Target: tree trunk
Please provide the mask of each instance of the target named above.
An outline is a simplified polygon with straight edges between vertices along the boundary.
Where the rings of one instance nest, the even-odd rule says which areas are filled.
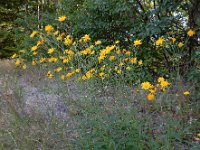
[[[189,20],[188,25],[189,23],[190,28],[196,30],[197,33],[200,29],[197,27],[200,26],[200,0],[190,0],[190,1],[192,4],[192,6],[190,10],[189,11]],[[192,58],[192,54],[195,50],[198,45],[199,45],[198,41],[198,37],[196,36],[195,36],[189,39],[189,54],[190,64],[192,64],[191,60]]]
[[[191,10],[189,12],[189,24],[190,28],[197,28],[198,26],[198,21],[200,24],[200,0],[191,0],[192,6]]]

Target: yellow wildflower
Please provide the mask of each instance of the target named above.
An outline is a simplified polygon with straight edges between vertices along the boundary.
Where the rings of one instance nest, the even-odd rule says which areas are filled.
[[[115,44],[119,44],[120,42],[121,41],[117,40],[116,39]]]
[[[32,64],[33,66],[37,64],[38,63],[34,60],[33,59]]]
[[[122,70],[117,70],[117,73],[120,74],[122,73]]]
[[[30,36],[31,38],[35,37],[35,36],[37,33],[37,31],[33,31]]]
[[[119,67],[122,67],[124,64],[125,63],[120,62]]]
[[[53,26],[51,25],[47,25],[45,26],[45,30],[48,34],[49,33],[54,30]]]
[[[112,46],[107,46],[105,50],[108,55],[113,49],[114,51],[115,45],[110,45]]]
[[[66,77],[71,77],[74,73],[75,72],[71,72],[67,73]]]
[[[142,59],[141,61],[140,59],[138,62],[139,65],[142,65],[143,63]]]
[[[59,72],[62,71],[62,67],[58,67],[55,71],[55,72]]]
[[[109,54],[113,49],[114,51],[115,45],[111,45],[113,46],[108,46],[104,49],[101,50],[98,58],[99,62],[100,62],[105,59],[107,54]]]
[[[65,35],[64,31],[63,33],[62,31],[61,36],[64,37]]]
[[[63,63],[65,64],[69,62],[69,59],[65,58],[67,59],[63,59]]]
[[[188,36],[191,37],[195,34],[195,33],[196,32],[191,29],[189,29],[189,31],[187,33]]]
[[[129,55],[130,57],[131,53],[130,51],[126,51],[125,53],[128,57]]]
[[[46,41],[43,39],[41,39],[41,44],[44,44]]]
[[[87,72],[86,73],[87,80],[88,79],[92,78],[93,75],[91,71],[89,71]]]
[[[87,78],[85,75],[81,77],[82,80],[86,80]]]
[[[99,39],[98,41],[95,41],[95,45],[100,45],[102,43]]]
[[[86,34],[81,38],[80,42],[85,42],[85,43],[91,40],[90,36],[87,34]]]
[[[46,58],[41,58],[40,61],[40,63],[44,63],[46,60]]]
[[[34,56],[38,54],[38,52],[36,51],[34,52],[33,53]]]
[[[169,37],[169,41],[173,43],[175,43],[176,39],[177,38],[171,37]]]
[[[23,70],[27,69],[27,67],[25,63],[22,67]]]
[[[130,61],[131,64],[136,64],[137,62],[137,58],[135,57],[133,58],[131,58]]]
[[[110,56],[109,59],[111,61],[115,60],[115,56]]]
[[[52,57],[48,59],[48,62],[55,62],[53,63],[57,62],[58,59],[54,57]]]
[[[80,51],[80,54],[87,55],[94,54],[94,50],[93,52],[90,48],[86,48],[85,50]]]
[[[53,76],[54,75],[50,72],[52,71],[48,71],[47,76],[48,78],[52,78]]]
[[[119,48],[116,52],[118,55],[122,52],[120,50]]]
[[[76,69],[75,72],[78,73],[80,72],[80,69]]]
[[[141,40],[135,40],[134,42],[134,46],[138,46],[142,45],[142,44]]]
[[[141,85],[142,89],[147,90],[151,88],[152,86],[150,82],[143,82]]]
[[[179,42],[178,45],[179,48],[181,48],[185,45],[181,42]]]
[[[92,78],[93,74],[95,71],[95,69],[94,68],[90,69],[89,71],[87,71],[85,75],[87,78],[88,79]]]
[[[165,38],[161,37],[156,41],[156,45],[159,46],[163,44],[164,40],[164,39]]]
[[[52,34],[55,36],[59,34],[59,31],[56,31]]]
[[[50,48],[49,50],[48,48],[48,54],[50,54],[54,53],[55,49],[54,48]]]
[[[99,77],[102,77],[106,74],[104,72],[100,72],[99,75]]]
[[[60,79],[64,81],[66,79],[65,75],[61,75]]]
[[[64,53],[70,55],[74,55],[74,52],[72,50],[68,49],[64,51]]]
[[[39,48],[37,46],[33,46],[31,49],[33,51],[35,51]]]
[[[105,65],[104,65],[99,69],[102,71],[106,70],[105,69]]]
[[[40,46],[42,44],[41,41],[38,41],[37,44],[37,46]]]
[[[167,81],[165,80],[160,82],[161,89],[164,89],[170,85],[171,84]]]
[[[155,99],[155,95],[151,93],[150,92],[147,96],[147,100],[149,101],[153,101]]]
[[[62,36],[60,35],[56,38],[57,40],[58,41],[62,41]]]
[[[157,81],[158,81],[159,83],[164,81],[166,80],[162,77],[159,77]]]
[[[122,53],[126,53],[127,50],[125,49],[121,50],[124,52]]]
[[[183,92],[184,95],[189,95],[191,93],[188,91]]]
[[[99,62],[100,62],[105,59],[106,56],[104,55],[100,55],[98,58]]]
[[[65,57],[63,56],[59,56],[60,61],[61,60],[65,59]]]
[[[54,63],[58,61],[58,58],[54,58],[53,56],[52,61],[53,63],[54,61]]]
[[[71,36],[69,35],[64,39],[64,43],[66,46],[70,46],[73,42],[73,40]]]
[[[131,67],[129,66],[125,68],[127,69],[126,70],[130,71],[131,69]]]
[[[39,37],[42,39],[43,37],[43,33],[40,33]]]
[[[22,63],[21,62],[18,58],[15,63],[16,66],[18,66]]]
[[[17,54],[16,53],[12,55],[11,58],[13,59],[17,57]]]
[[[94,48],[94,45],[90,45],[89,48],[92,49]]]
[[[37,46],[39,46],[45,43],[45,40],[43,39],[37,42]]]
[[[59,17],[58,18],[59,23],[60,22],[64,22],[66,20],[66,16],[61,16]]]
[[[155,93],[156,93],[157,88],[153,86],[152,85],[150,91],[149,89],[150,93],[154,94]]]

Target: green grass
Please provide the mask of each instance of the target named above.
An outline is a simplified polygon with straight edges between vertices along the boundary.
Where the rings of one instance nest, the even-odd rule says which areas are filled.
[[[179,85],[175,92],[171,89],[165,93],[159,94],[154,102],[150,102],[146,101],[146,95],[144,91],[139,90],[131,85],[119,83],[114,85],[101,83],[94,80],[83,82],[78,82],[71,80],[64,82],[54,79],[44,79],[44,68],[29,68],[29,70],[22,71],[16,70],[10,62],[5,61],[1,63],[0,68],[0,88],[1,92],[0,103],[0,149],[18,149],[22,150],[33,149],[69,149],[86,150],[90,149],[99,150],[130,150],[156,149],[164,150],[191,149],[195,150],[199,149],[199,144],[193,140],[200,131],[199,124],[199,101],[183,95],[182,92],[189,87],[178,80],[176,84]],[[29,111],[30,107],[26,107],[27,103],[26,95],[31,95],[24,89],[30,86],[36,88],[38,93],[47,96],[47,101],[54,103],[53,97],[48,98],[48,94],[60,95],[58,99],[59,103],[58,110],[53,109],[56,104],[41,112],[36,109]],[[25,88],[20,83],[23,78],[26,84]],[[43,99],[32,96],[36,102]],[[66,115],[55,114],[60,111]],[[36,105],[39,108],[44,106]]]

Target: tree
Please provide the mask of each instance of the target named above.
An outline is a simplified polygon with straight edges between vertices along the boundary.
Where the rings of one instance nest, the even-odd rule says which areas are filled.
[[[19,7],[23,4],[24,0],[11,0],[9,1],[1,1],[0,4],[0,21],[1,19],[0,28],[0,58],[8,57],[8,56],[12,55],[12,53],[16,51],[15,46],[15,42],[13,30],[13,19],[14,21],[17,17],[17,13],[19,12]]]

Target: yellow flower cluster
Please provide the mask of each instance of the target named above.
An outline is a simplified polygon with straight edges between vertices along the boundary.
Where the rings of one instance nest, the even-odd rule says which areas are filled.
[[[108,56],[109,52],[110,54],[113,49],[114,51],[115,45],[111,45],[113,46],[108,46],[104,49],[101,50],[98,58],[99,62],[103,61],[106,57],[107,54]]]
[[[120,42],[121,41],[117,40],[110,45],[104,45],[101,40],[97,40],[93,42],[89,34],[85,34],[79,39],[74,38],[69,34],[63,31],[59,30],[54,30],[54,27],[49,24],[44,27],[43,31],[33,31],[29,37],[37,39],[37,43],[32,45],[29,50],[25,51],[24,55],[28,55],[32,57],[31,59],[31,65],[41,65],[45,64],[45,67],[49,65],[54,68],[49,69],[46,75],[48,78],[59,77],[63,81],[70,77],[74,77],[79,80],[87,80],[91,79],[95,77],[101,80],[105,80],[109,78],[115,79],[122,78],[131,78],[136,72],[142,72],[148,62],[139,58],[138,52],[146,49],[142,49],[145,42],[140,39],[136,39],[132,41],[132,45],[128,49],[120,47]],[[142,89],[148,92],[146,97],[148,101],[153,101],[155,98],[158,91],[162,92],[166,90],[170,85],[168,81],[162,77],[159,77],[157,82],[159,83],[155,85],[147,81],[142,83],[141,86]],[[181,40],[177,39],[172,36],[167,38],[162,36],[157,39],[153,40],[153,45],[161,49],[163,45],[168,43],[173,44],[178,48],[184,48],[185,43]],[[22,69],[26,69],[27,65],[24,60],[20,59],[19,55],[15,54],[10,58],[16,59],[15,64],[17,66],[21,66]],[[67,16],[59,16],[56,20],[63,23],[67,20]],[[196,34],[191,28],[187,33],[190,38]],[[189,90],[182,93],[185,95],[189,95],[190,94]]]
[[[80,42],[84,42],[85,43],[90,41],[91,40],[90,35],[86,34],[78,41]]]
[[[89,55],[94,54],[94,51],[89,47],[90,48],[86,48],[85,50],[80,51],[80,54],[85,55]]]
[[[68,34],[64,40],[64,43],[66,46],[70,46],[73,42],[73,40],[71,36],[69,35]]]
[[[161,92],[162,90],[162,92],[166,90],[166,87],[167,89],[170,85],[170,84],[167,80],[162,77],[160,77],[157,79],[158,83],[157,85],[153,85],[149,82],[147,81],[142,83],[141,86],[142,89],[148,91],[149,93],[147,95],[147,100],[149,101],[153,101],[155,99],[156,91],[158,91],[159,88]]]
[[[47,36],[54,37],[57,39],[59,45],[63,45],[62,47],[68,48],[64,50],[57,47],[58,48],[50,47],[49,46],[44,39],[44,34],[40,32],[40,39],[37,43],[37,45],[31,47],[31,50],[33,59],[31,65],[37,65],[45,63],[56,63],[57,69],[56,67],[53,72],[49,70],[47,73],[47,78],[52,78],[58,74],[59,74],[61,80],[65,80],[65,79],[79,74],[78,80],[83,80],[90,79],[94,76],[99,78],[103,80],[107,77],[112,77],[115,73],[120,75],[124,72],[133,70],[135,64],[139,66],[143,64],[143,60],[137,60],[137,57],[134,57],[133,53],[129,50],[123,49],[121,50],[119,46],[115,46],[120,43],[117,40],[113,45],[109,45],[104,48],[101,47],[102,42],[98,39],[93,45],[90,41],[90,36],[86,34],[80,40],[76,41],[69,35],[65,36],[64,41],[61,41],[65,34],[63,33],[59,34],[59,31],[55,31],[52,35],[49,34],[53,31],[50,24],[45,30]],[[95,64],[94,68],[87,68],[87,64],[85,62],[81,68],[72,69],[77,66],[74,66],[73,61],[78,60],[84,60],[87,58],[93,59],[91,63]],[[82,50],[77,50],[77,45],[83,48]],[[19,66],[22,64],[17,61],[15,66]],[[103,63],[107,63],[108,60],[113,63],[106,65]],[[138,41],[137,46],[141,45],[141,41],[139,39]],[[84,71],[83,67],[87,69],[89,71]],[[82,65],[81,62],[78,62],[78,65]],[[94,50],[98,48],[98,52]],[[41,46],[46,43],[47,45]],[[17,58],[14,55],[13,58]],[[49,28],[51,30],[46,30]],[[26,68],[25,66],[21,68]],[[46,51],[46,47],[48,47]],[[102,64],[102,66],[98,65]],[[67,73],[63,72],[67,71]]]
[[[82,80],[91,79],[92,78],[95,71],[95,69],[93,68],[91,69],[85,73],[86,74],[81,77]]]

